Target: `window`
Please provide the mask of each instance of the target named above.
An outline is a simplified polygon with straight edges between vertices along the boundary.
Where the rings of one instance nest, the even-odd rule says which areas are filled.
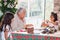
[[[18,4],[17,8],[21,7],[25,7],[27,11],[26,17],[35,17],[40,16],[40,17],[44,16],[44,0],[25,0],[27,1],[23,0],[19,0],[18,3]]]
[[[44,20],[44,12],[43,14],[44,10],[44,0],[33,0],[35,1],[31,0],[28,0],[29,3],[30,1],[29,5],[28,9],[29,7],[29,11],[28,15],[29,13],[29,18],[36,17],[40,17],[41,19],[41,16]]]

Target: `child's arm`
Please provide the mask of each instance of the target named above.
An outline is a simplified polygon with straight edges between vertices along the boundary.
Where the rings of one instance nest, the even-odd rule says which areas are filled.
[[[4,33],[5,35],[5,39],[7,40],[8,38],[9,26],[7,25]]]
[[[43,27],[47,27],[48,25],[48,21],[43,21],[45,22],[42,22],[41,26]]]
[[[6,29],[4,33],[5,35],[5,39],[7,40],[8,38],[8,30]]]

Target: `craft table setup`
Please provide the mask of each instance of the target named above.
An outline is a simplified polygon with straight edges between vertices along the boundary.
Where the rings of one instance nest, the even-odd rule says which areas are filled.
[[[39,30],[35,29],[37,30],[34,30],[34,34],[32,34],[25,32],[11,32],[11,36],[7,39],[10,40],[60,40],[60,31],[54,32],[56,33],[48,34],[50,33],[46,34],[40,33],[43,31]]]

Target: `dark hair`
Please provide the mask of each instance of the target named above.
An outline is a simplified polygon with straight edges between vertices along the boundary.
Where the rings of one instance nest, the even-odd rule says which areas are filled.
[[[6,29],[7,24],[8,25],[10,26],[9,29],[11,28],[11,21],[14,17],[15,16],[11,13],[6,13],[3,19],[1,27],[1,32],[3,30],[3,26],[5,29]],[[5,25],[5,28],[4,26],[2,25]]]
[[[51,14],[54,18],[54,22],[58,20],[57,15],[57,13],[51,12]]]

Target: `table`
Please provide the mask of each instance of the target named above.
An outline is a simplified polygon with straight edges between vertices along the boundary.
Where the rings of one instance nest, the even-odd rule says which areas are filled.
[[[11,40],[60,40],[60,33],[59,35],[60,31],[53,34],[26,34],[22,33],[24,34],[17,32],[18,33],[14,32],[12,33],[12,37]],[[10,37],[7,39],[10,40]]]

